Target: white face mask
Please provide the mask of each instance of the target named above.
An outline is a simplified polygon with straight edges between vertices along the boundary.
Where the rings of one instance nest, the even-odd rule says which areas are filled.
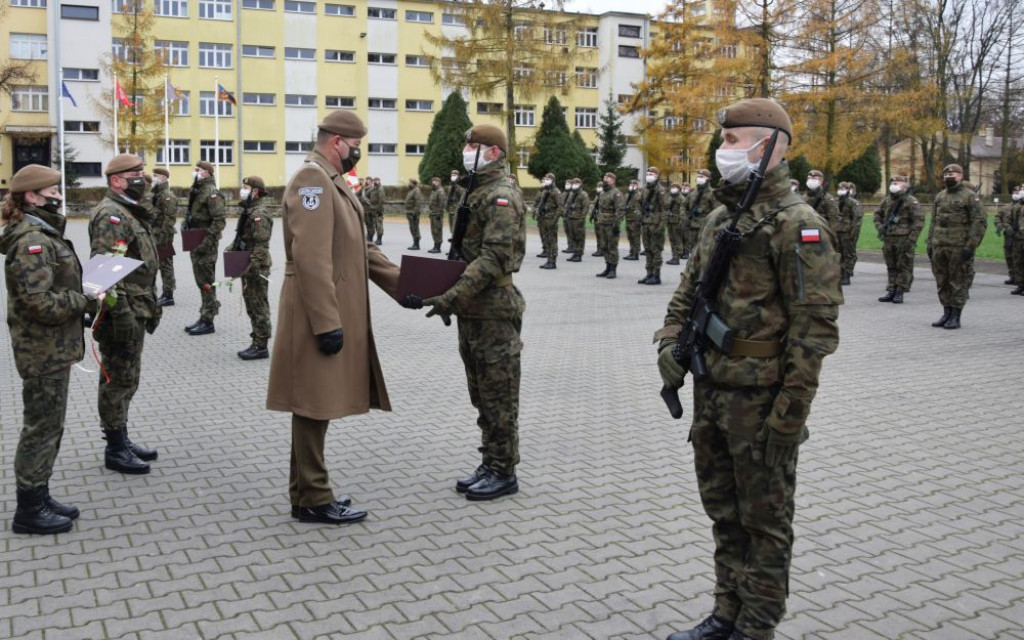
[[[201,174],[198,170],[193,172],[193,178],[194,180],[198,180],[201,179]]]
[[[450,178],[451,182],[454,183],[458,181],[459,177],[460,176],[452,174]]]
[[[250,196],[251,192],[251,189],[241,189],[239,193],[240,200],[241,199],[246,199]]]
[[[848,195],[848,190],[844,189],[841,189],[837,191],[837,195],[840,196],[844,196]]]
[[[796,185],[791,185],[791,192],[796,193],[798,190],[798,186]]]
[[[464,150],[463,154],[464,166],[466,170],[471,172],[475,170],[479,171],[490,163],[485,157],[490,147],[480,145],[478,150]],[[478,152],[479,150],[479,160],[477,163]]]
[[[656,182],[657,180],[657,176],[652,174],[647,174],[646,179],[647,184],[652,184]]]
[[[637,187],[635,186],[637,185],[630,185],[629,187],[629,191],[635,191]]]
[[[703,177],[698,177],[700,178],[697,178],[696,182],[698,186],[702,186],[706,184],[707,182],[707,178]]]
[[[811,190],[817,190],[821,185],[820,181],[816,179],[807,179],[806,184],[807,188]]]
[[[547,187],[551,186],[552,183],[551,180],[546,179],[542,181],[542,185],[543,187]]]
[[[581,188],[581,184],[575,184],[575,182],[572,186],[573,191],[574,190],[578,190]]]
[[[737,184],[746,180],[752,171],[758,167],[758,163],[748,161],[748,154],[761,144],[760,139],[747,149],[716,149],[716,164],[723,179],[732,184]]]
[[[676,188],[671,188],[670,191],[670,193],[674,195],[680,193],[680,190]]]
[[[572,184],[570,183],[565,183],[565,190],[569,190],[572,188]]]
[[[889,188],[889,192],[894,195],[900,193],[902,190],[902,186],[894,183],[895,184],[890,184]]]
[[[1013,201],[1019,201],[1023,199],[1024,199],[1024,193],[1018,192],[1016,192],[1011,195]]]

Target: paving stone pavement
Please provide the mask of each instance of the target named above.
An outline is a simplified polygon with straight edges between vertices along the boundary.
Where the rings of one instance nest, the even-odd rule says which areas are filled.
[[[453,491],[453,480],[477,465],[475,415],[469,403],[454,329],[399,306],[372,287],[374,331],[395,410],[332,422],[327,449],[334,485],[372,513],[365,523],[340,527],[300,524],[290,519],[287,492],[289,416],[263,410],[268,361],[243,363],[234,354],[249,344],[239,288],[223,294],[216,334],[190,338],[181,329],[197,318],[199,299],[186,255],[176,256],[179,290],[156,335],[146,341],[143,380],[131,413],[133,438],[161,450],[150,476],[128,477],[104,470],[95,406],[96,373],[74,372],[64,441],[51,485],[55,495],[83,509],[73,532],[51,537],[18,536],[9,531],[14,508],[13,453],[20,424],[20,388],[5,330],[0,335],[2,525],[0,529],[0,638],[285,639],[298,638],[516,640],[661,638],[704,617],[711,606],[711,534],[696,492],[685,420],[673,422],[661,402],[651,334],[660,324],[678,272],[664,269],[665,286],[638,286],[643,263],[621,262],[617,281],[594,279],[603,262],[589,256],[551,271],[538,270],[539,237],[532,236],[518,282],[529,304],[523,327],[520,494],[491,503],[469,503]],[[826,363],[800,465],[791,596],[779,639],[1024,638],[1024,447],[1020,377],[1024,348],[1024,299],[1009,295],[1000,275],[979,275],[959,332],[929,327],[940,311],[930,273],[921,269],[904,306],[875,303],[884,288],[884,267],[861,263],[841,311],[841,347]],[[409,242],[403,221],[388,222],[383,249],[396,260]],[[284,258],[278,233],[271,289],[275,311]],[[87,253],[86,223],[72,220],[68,229],[80,253]],[[81,366],[97,369],[90,355]]]

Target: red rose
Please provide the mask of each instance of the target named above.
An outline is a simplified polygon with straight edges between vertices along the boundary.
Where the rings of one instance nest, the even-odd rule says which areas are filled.
[[[211,290],[211,285],[207,283],[202,286],[202,290],[207,292]]]

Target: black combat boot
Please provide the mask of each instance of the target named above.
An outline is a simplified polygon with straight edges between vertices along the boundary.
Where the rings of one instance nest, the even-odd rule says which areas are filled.
[[[1016,283],[1014,279],[1012,278],[1010,278],[1004,281],[1004,285],[1015,285]]]
[[[648,270],[646,276],[642,278],[637,281],[638,284],[648,284],[649,280],[651,279],[653,274],[651,270]]]
[[[903,293],[901,290],[895,292],[891,303],[897,304],[901,304],[904,302]]]
[[[382,233],[381,235],[377,235],[375,242],[375,243],[377,246],[381,246],[382,244]]]
[[[200,321],[200,322],[188,329],[186,329],[187,333],[194,336],[211,334],[215,332],[215,324],[211,321]]]
[[[123,430],[128,447],[136,457],[143,461],[152,461],[157,460],[158,456],[157,450],[148,448],[142,445],[132,442],[128,433],[128,428],[126,425]]]
[[[848,276],[843,276],[841,280],[841,285],[842,285],[846,286],[851,284],[850,277]]]
[[[638,253],[636,252],[630,252],[628,255],[623,258],[625,260],[634,261],[638,260]]]
[[[373,242],[373,231],[368,231],[367,234],[367,242]]]
[[[944,327],[945,323],[949,320],[952,313],[952,306],[944,306],[944,312],[942,316],[936,321],[931,324],[932,327]]]
[[[556,264],[553,260],[549,259],[548,260],[545,264],[539,266],[541,267],[538,268],[545,269],[556,269]]]
[[[428,253],[440,253],[441,251],[441,247],[440,243],[435,243],[432,249],[428,250]]]
[[[680,260],[678,257],[674,256],[672,258],[667,261],[666,260],[666,264],[671,265],[678,265],[680,264]]]
[[[661,283],[660,273],[660,269],[656,269],[653,273],[647,280],[644,284],[655,285],[660,285]]]
[[[184,330],[189,333],[193,330],[202,325],[204,321],[201,318],[194,323],[185,327]]]
[[[729,640],[730,637],[734,630],[734,624],[730,622],[711,615],[694,628],[687,631],[674,633],[669,636],[667,640]]]
[[[54,512],[45,502],[46,486],[28,489],[18,488],[16,493],[17,505],[12,527],[13,532],[42,535],[61,533],[69,531],[73,525],[72,519]]]
[[[414,241],[412,245],[408,247],[407,246],[407,250],[419,250],[419,241]]]
[[[49,493],[48,482],[44,487],[44,503],[52,512],[65,517],[71,520],[76,520],[80,515],[80,510],[76,507],[72,505],[65,505],[56,501]]]
[[[594,257],[603,257],[604,255],[603,251],[597,250],[599,251],[595,251],[592,255]]]
[[[893,290],[888,290],[885,296],[878,298],[878,302],[893,302],[896,292]]]
[[[479,480],[468,488],[465,495],[469,501],[481,501],[492,500],[505,495],[517,494],[519,488],[516,474],[502,474],[488,467]]]
[[[175,306],[173,295],[165,294],[158,299],[157,304],[162,307],[169,306]]]
[[[576,253],[571,257],[567,259],[567,262],[581,262],[582,260],[581,255],[580,253]]]
[[[609,265],[609,269],[605,279],[614,279],[617,277],[616,273],[617,269],[617,265]]]
[[[951,315],[943,325],[943,329],[957,329],[961,328],[960,318],[961,316],[962,308],[951,307]]]
[[[548,254],[546,252],[542,251],[542,252],[536,255],[536,257],[541,258],[547,258]]]
[[[570,247],[568,248],[564,249],[563,248],[562,253],[570,254],[574,253],[574,249]]]
[[[475,484],[484,477],[490,469],[488,463],[485,461],[480,464],[472,473],[460,479],[456,483],[456,491],[460,493],[466,493],[470,486]]]
[[[597,274],[596,273],[596,277],[606,278],[608,275],[612,267],[609,263],[606,262],[605,270]]]
[[[1011,291],[1011,295],[1024,295],[1024,286],[1018,286],[1015,290]]]
[[[248,360],[265,359],[269,357],[269,352],[266,343],[264,342],[259,343],[254,341],[252,345],[247,349],[238,353],[239,357],[244,360]]]
[[[688,260],[690,257],[690,252],[685,250],[681,256],[681,259],[686,260]]]
[[[150,473],[150,465],[137,457],[130,447],[125,428],[111,431],[105,431],[104,436],[107,441],[105,452],[105,468],[125,474],[138,475]]]

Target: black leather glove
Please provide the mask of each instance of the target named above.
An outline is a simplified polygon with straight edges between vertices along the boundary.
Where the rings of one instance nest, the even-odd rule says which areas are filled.
[[[969,249],[963,249],[961,253],[961,261],[967,262],[972,259],[974,255],[974,251]]]
[[[423,306],[423,298],[415,294],[408,294],[400,301],[400,305],[408,309],[421,309]]]
[[[99,301],[97,295],[90,293],[86,293],[84,296],[86,300],[86,304],[84,310],[84,314],[95,317],[99,309]]]
[[[319,342],[319,350],[325,355],[331,356],[336,354],[342,350],[344,339],[343,329],[339,329],[316,335]]]
[[[151,335],[154,334],[160,322],[160,316],[153,316],[155,317],[148,318],[145,323],[145,331]]]

